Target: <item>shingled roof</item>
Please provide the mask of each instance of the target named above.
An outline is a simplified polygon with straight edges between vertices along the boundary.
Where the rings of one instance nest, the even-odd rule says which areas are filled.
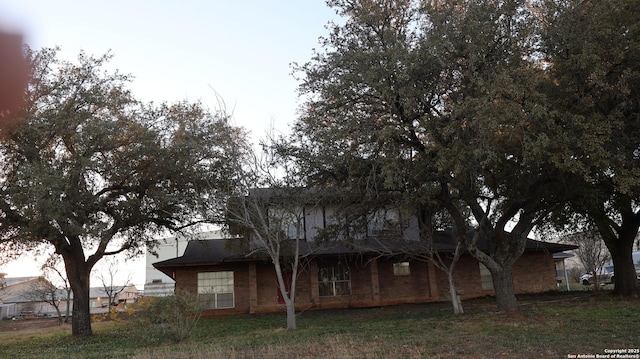
[[[166,273],[177,267],[186,267],[248,261],[259,261],[270,260],[266,253],[259,251],[239,250],[233,243],[239,239],[206,239],[189,241],[183,256],[154,263],[155,268]],[[307,242],[301,241],[300,254],[305,255],[313,253],[314,256],[358,255],[375,254],[396,255],[406,253],[405,248],[415,247],[416,242],[408,241],[393,241],[389,239],[379,238],[352,242],[328,242],[319,247]],[[544,252],[555,253],[578,248],[575,246],[528,239],[525,248],[526,252]],[[454,251],[454,246],[450,232],[438,232],[434,240],[434,248],[441,252]],[[478,241],[478,249],[485,251],[489,248],[488,241],[481,237]]]

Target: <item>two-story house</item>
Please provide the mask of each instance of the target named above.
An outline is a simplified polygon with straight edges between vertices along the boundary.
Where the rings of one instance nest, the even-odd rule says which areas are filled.
[[[435,267],[433,263],[406,252],[407,244],[419,243],[417,221],[410,218],[397,222],[399,215],[390,210],[378,211],[371,216],[365,231],[354,236],[348,241],[325,239],[320,243],[314,241],[321,231],[335,221],[336,206],[315,203],[302,206],[302,224],[300,253],[305,258],[297,279],[296,309],[310,309],[382,306],[403,303],[420,303],[446,300],[449,296],[446,274]],[[243,313],[277,312],[283,310],[284,303],[281,297],[273,265],[268,257],[248,246],[238,245],[242,238],[232,239],[202,239],[189,242],[182,256],[154,263],[154,267],[174,280],[177,288],[208,296],[209,309],[203,314],[212,315]],[[555,289],[557,285],[553,253],[575,248],[566,245],[529,240],[524,253],[513,268],[515,293],[542,292]],[[454,277],[463,299],[494,294],[490,272],[474,258],[464,253],[456,265]],[[442,253],[453,252],[454,246],[450,232],[443,231],[434,233],[435,248]],[[481,249],[488,244],[480,237],[478,244]],[[391,224],[402,222],[399,228]]]

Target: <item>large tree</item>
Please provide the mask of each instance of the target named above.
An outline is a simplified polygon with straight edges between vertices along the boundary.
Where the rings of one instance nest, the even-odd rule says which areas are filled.
[[[123,252],[133,256],[156,244],[155,235],[162,230],[180,230],[219,214],[222,206],[217,200],[215,189],[228,186],[235,176],[229,164],[234,161],[232,147],[243,140],[243,132],[229,125],[226,117],[211,113],[198,104],[183,103],[154,105],[137,102],[127,88],[128,76],[105,70],[105,65],[112,55],[97,57],[80,54],[77,63],[59,61],[53,48],[35,52],[29,51],[27,56],[31,64],[31,77],[22,111],[2,115],[23,118],[15,129],[3,132],[0,142],[0,153],[2,157],[0,191],[0,224],[2,242],[9,250],[29,250],[39,245],[51,246],[63,258],[68,279],[73,292],[72,335],[92,335],[89,311],[89,281],[91,269],[101,258]]]
[[[565,142],[572,142],[579,149],[555,158],[556,162],[572,175],[572,188],[580,193],[567,209],[588,219],[599,232],[611,254],[615,269],[615,292],[622,295],[638,295],[640,291],[632,258],[633,243],[640,227],[640,7],[636,1],[628,0],[611,2],[583,0],[550,1],[544,2],[540,15],[545,21],[544,52],[548,66],[550,85],[547,89],[553,102],[554,116],[567,127]]]
[[[539,139],[540,134],[552,135],[546,122],[544,102],[535,90],[543,73],[530,58],[535,51],[535,23],[523,1],[476,1],[472,2],[445,3],[429,10],[433,24],[430,35],[434,53],[446,64],[443,73],[449,90],[444,98],[441,115],[434,119],[430,131],[435,149],[435,160],[439,165],[441,193],[437,197],[453,218],[459,237],[471,255],[477,259],[491,271],[498,308],[507,311],[517,309],[512,276],[512,267],[523,252],[529,233],[549,212],[549,190],[557,179],[556,172],[541,153],[545,152],[547,144]],[[472,230],[479,232],[473,239],[485,237],[489,244],[488,249],[480,251],[475,240],[469,240],[465,234]],[[466,218],[460,208],[471,212],[475,225],[470,227],[465,224]]]
[[[537,19],[524,1],[447,1],[428,3],[408,0],[387,1],[337,0],[328,2],[345,18],[344,24],[332,24],[330,36],[322,41],[323,50],[297,69],[302,73],[301,92],[306,98],[301,117],[295,126],[294,141],[299,145],[292,154],[299,157],[317,183],[329,183],[348,187],[359,199],[363,193],[379,200],[381,193],[401,194],[409,203],[427,208],[434,203],[447,210],[455,225],[455,238],[492,273],[498,308],[505,311],[517,309],[511,269],[522,253],[529,233],[571,191],[565,191],[560,172],[547,154],[565,135],[563,125],[550,120],[545,96],[541,89],[545,79],[544,68],[538,56]],[[477,247],[477,238],[486,238],[490,245],[484,252]]]

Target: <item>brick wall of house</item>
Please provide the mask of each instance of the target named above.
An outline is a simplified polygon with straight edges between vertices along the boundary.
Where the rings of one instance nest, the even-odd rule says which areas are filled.
[[[437,269],[431,274],[434,278],[434,289],[429,286],[429,263],[418,261],[410,261],[410,275],[394,275],[393,266],[394,260],[378,259],[374,263],[360,258],[351,262],[349,267],[351,278],[351,296],[320,297],[315,301],[312,294],[312,285],[317,282],[317,272],[312,273],[308,268],[317,268],[312,265],[300,273],[297,284],[296,306],[299,310],[313,307],[322,308],[383,305],[403,303],[415,303],[449,299],[447,274]],[[255,273],[256,305],[251,309],[251,296],[250,263],[245,262],[232,264],[185,268],[176,272],[176,286],[197,294],[197,273],[213,271],[234,271],[235,307],[231,309],[206,310],[203,315],[214,315],[256,312],[270,312],[282,310],[283,305],[277,303],[277,288],[275,272],[271,263],[255,263]],[[551,253],[535,252],[524,253],[513,268],[515,292],[520,293],[541,292],[556,289],[555,269]],[[464,254],[455,266],[454,276],[457,289],[463,299],[493,294],[493,290],[482,290],[479,262],[470,256]],[[378,286],[372,285],[372,280],[376,277],[377,272]]]
[[[483,290],[481,280],[479,262],[469,255],[462,255],[454,267],[453,273],[455,286],[458,293],[463,298],[470,298],[493,294],[493,290]],[[438,295],[442,301],[449,299],[449,285],[446,273],[442,270],[436,269],[437,288]],[[448,267],[451,262],[444,262]]]
[[[257,306],[269,306],[277,304],[277,295],[276,278],[273,264],[269,263],[258,263],[256,266],[257,301]]]
[[[203,272],[230,271],[234,271],[234,308],[230,309],[211,309],[203,311],[203,315],[207,316],[212,315],[221,315],[241,313],[248,313],[250,308],[249,275],[249,270],[246,263],[236,263],[234,264],[229,264],[210,266],[201,266],[184,268],[183,270],[176,271],[175,279],[176,283],[176,289],[181,289],[186,290],[192,293],[197,293],[197,281],[198,273]]]
[[[548,291],[556,288],[555,273],[555,267],[551,253],[539,252],[527,252],[520,257],[513,267],[514,289],[516,294],[525,293],[535,293]],[[483,290],[481,281],[479,261],[468,255],[463,255],[455,266],[454,275],[454,279],[457,291],[463,298],[471,298],[494,294],[494,290]],[[436,272],[438,292],[443,301],[449,297],[447,276],[443,271],[437,270]]]
[[[260,263],[256,265],[257,302],[258,306],[268,307],[269,306],[278,306],[278,290],[276,274],[273,264],[269,263]],[[296,295],[295,302],[298,307],[310,305],[311,301],[310,279],[308,271],[301,268],[296,284]]]
[[[371,286],[371,269],[370,264],[363,259],[357,258],[350,263],[351,285],[351,296],[344,296],[343,298],[339,298],[341,302],[348,302],[350,306],[359,305],[358,303],[369,302],[373,301]],[[333,298],[326,298],[326,300],[335,299],[339,299],[335,297]]]
[[[380,301],[394,301],[403,302],[426,301],[430,300],[430,292],[428,276],[428,266],[426,262],[420,261],[411,261],[409,264],[409,275],[395,275],[393,265],[396,261],[392,261],[380,258],[377,262],[380,291]]]
[[[300,308],[307,309],[312,305],[313,301],[311,287],[311,281],[309,269],[305,266],[304,268],[301,268],[296,285],[296,301],[297,307],[302,307]],[[317,277],[317,273],[313,275]]]
[[[557,289],[555,265],[552,254],[543,252],[532,252],[522,256],[516,263],[513,268],[514,286],[516,293],[537,293]]]

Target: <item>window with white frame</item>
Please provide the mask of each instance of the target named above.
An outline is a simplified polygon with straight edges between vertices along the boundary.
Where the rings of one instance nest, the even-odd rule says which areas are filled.
[[[484,264],[480,263],[479,264],[480,272],[482,288],[484,290],[494,290],[491,272],[489,270]]]
[[[395,276],[405,276],[410,275],[410,266],[409,262],[401,262],[397,263],[393,263],[393,271]]]
[[[351,294],[351,284],[349,267],[345,264],[341,263],[335,263],[333,264],[320,264],[318,268],[319,294],[321,296],[342,296]]]
[[[202,272],[198,273],[198,294],[203,302],[205,308],[213,309],[226,308],[234,308],[234,276],[233,271],[220,271],[218,272]]]

